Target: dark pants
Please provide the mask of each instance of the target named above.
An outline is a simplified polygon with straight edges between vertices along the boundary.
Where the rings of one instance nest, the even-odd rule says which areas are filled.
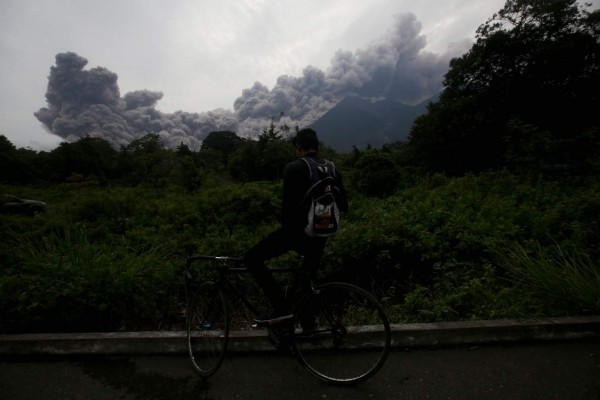
[[[292,233],[281,228],[272,233],[247,252],[244,258],[244,263],[276,310],[287,310],[289,306],[286,301],[282,291],[271,273],[265,265],[265,262],[273,258],[284,254],[290,251],[295,251],[304,256],[304,260],[302,266],[302,271],[310,277],[314,277],[319,267],[327,239],[323,238],[315,238],[309,237],[301,231],[297,233]]]

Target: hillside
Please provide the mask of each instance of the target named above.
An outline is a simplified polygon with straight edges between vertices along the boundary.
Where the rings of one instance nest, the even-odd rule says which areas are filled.
[[[351,150],[353,146],[364,148],[369,144],[375,147],[379,147],[383,144],[407,139],[411,127],[415,118],[426,113],[428,104],[433,98],[413,106],[386,99],[374,102],[357,97],[347,97],[310,126],[318,132],[320,139],[329,146],[340,152],[346,152]]]

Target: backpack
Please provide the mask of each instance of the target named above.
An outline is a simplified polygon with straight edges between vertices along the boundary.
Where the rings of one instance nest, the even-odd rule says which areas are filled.
[[[302,158],[309,168],[310,180],[311,184],[301,203],[307,206],[308,214],[307,224],[305,228],[305,233],[311,237],[327,237],[335,235],[339,229],[340,215],[336,199],[340,192],[339,188],[335,184],[335,167],[333,163],[327,160],[323,163],[319,163],[313,159],[307,157]]]

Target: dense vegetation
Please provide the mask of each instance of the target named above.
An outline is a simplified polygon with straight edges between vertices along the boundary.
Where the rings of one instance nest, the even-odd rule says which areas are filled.
[[[599,116],[600,58],[600,10],[590,14],[578,9],[575,0],[510,0],[505,7],[478,30],[476,43],[464,56],[452,60],[444,83],[446,87],[439,101],[431,106],[428,114],[417,120],[412,130],[409,144],[416,160],[430,168],[455,174],[505,166],[522,171],[533,171],[550,175],[597,174],[600,148]]]
[[[600,15],[579,10],[573,1],[508,1],[503,9],[479,29],[477,42],[467,54],[451,62],[440,101],[431,105],[428,114],[416,120],[408,142],[338,154],[326,147],[322,150],[343,172],[351,203],[340,232],[327,246],[323,275],[350,280],[370,289],[383,298],[393,322],[454,320],[600,313],[600,184],[596,181],[600,166],[600,106],[597,90],[600,73]],[[88,137],[47,152],[18,149],[0,134],[0,192],[47,201],[49,210],[38,218],[2,214],[0,222],[0,332],[138,329],[171,329],[181,322],[183,260],[188,253],[240,255],[278,224],[282,167],[294,157],[287,136],[290,130],[272,120],[256,140],[241,139],[233,132],[212,132],[197,153],[182,145],[175,149],[164,149],[157,134],[149,134],[117,150],[99,138]],[[273,262],[290,263],[290,256]]]
[[[528,180],[503,171],[455,178],[438,175],[403,180],[403,188],[383,198],[365,196],[353,188],[351,206],[340,233],[327,247],[324,273],[357,282],[386,299],[393,321],[430,321],[575,314],[599,311],[600,278],[596,260],[600,252],[600,185],[593,183],[571,185],[539,178]],[[224,184],[187,194],[177,185],[158,189],[147,186],[123,187],[74,186],[34,187],[1,186],[1,191],[18,190],[19,194],[48,201],[50,210],[40,217],[2,216],[0,299],[3,331],[150,329],[168,328],[180,319],[183,259],[190,252],[239,256],[277,224],[280,190],[280,182]]]

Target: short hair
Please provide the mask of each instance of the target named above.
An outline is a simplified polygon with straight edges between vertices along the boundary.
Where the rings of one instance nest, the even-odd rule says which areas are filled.
[[[295,138],[293,138],[292,143],[301,147],[305,150],[312,150],[319,151],[319,141],[316,133],[313,129],[309,128],[305,128],[298,131]]]

